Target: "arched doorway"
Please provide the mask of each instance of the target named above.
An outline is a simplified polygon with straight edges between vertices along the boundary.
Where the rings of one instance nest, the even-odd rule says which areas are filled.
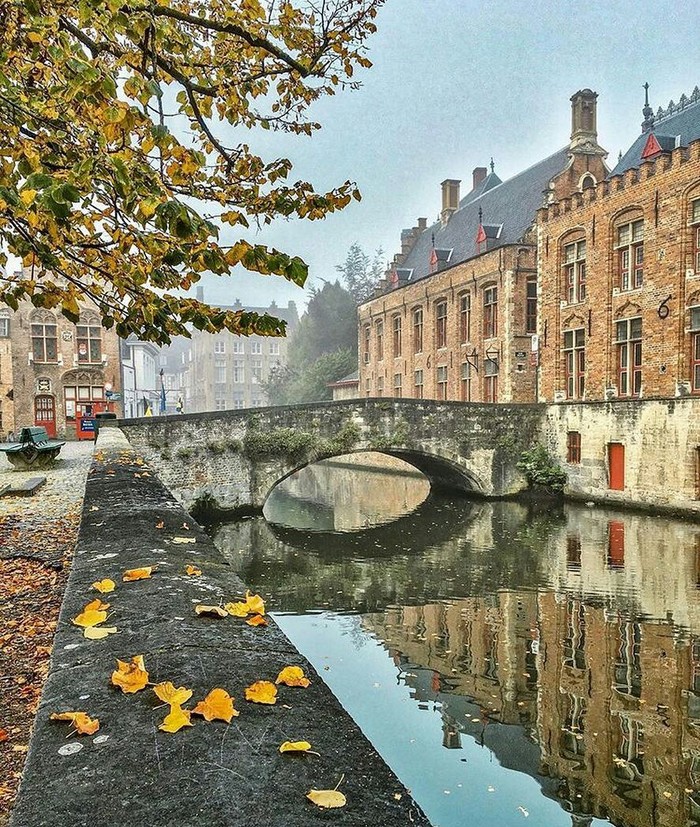
[[[56,437],[55,400],[53,395],[46,394],[36,395],[34,405],[35,411],[34,420],[36,426],[43,426],[46,430],[49,437]]]

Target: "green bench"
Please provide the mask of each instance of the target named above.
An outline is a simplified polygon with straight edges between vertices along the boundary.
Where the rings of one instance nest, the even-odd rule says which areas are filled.
[[[4,452],[9,462],[18,470],[30,470],[48,467],[56,458],[65,442],[49,438],[45,428],[40,426],[32,426],[21,429],[19,441],[0,444],[0,451]]]

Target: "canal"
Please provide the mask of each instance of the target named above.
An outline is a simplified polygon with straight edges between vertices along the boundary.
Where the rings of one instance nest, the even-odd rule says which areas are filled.
[[[211,527],[214,537],[250,588],[262,594],[282,630],[311,662],[437,827],[536,825],[559,827],[612,824],[618,827],[687,827],[700,824],[700,525],[596,507],[474,501],[431,494],[426,479],[395,459],[365,454],[313,464],[276,487],[260,516]]]

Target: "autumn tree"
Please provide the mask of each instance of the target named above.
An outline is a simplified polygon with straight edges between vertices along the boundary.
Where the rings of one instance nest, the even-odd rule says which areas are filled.
[[[250,312],[218,311],[182,294],[206,271],[224,275],[238,265],[258,273],[279,275],[302,286],[308,270],[302,259],[248,241],[245,230],[269,223],[277,216],[320,219],[360,196],[350,180],[327,192],[317,192],[308,181],[288,182],[292,166],[287,159],[263,160],[242,138],[242,130],[271,129],[310,136],[320,126],[310,118],[309,107],[322,97],[355,85],[353,71],[370,65],[365,49],[381,0],[25,0],[0,0],[0,130],[0,245],[4,251],[22,259],[24,270],[0,281],[0,300],[14,308],[27,297],[38,307],[59,308],[70,320],[78,320],[78,300],[86,296],[98,306],[105,326],[163,343],[191,326],[213,332],[224,329],[241,334],[282,335],[284,322]],[[218,238],[221,223],[237,229],[243,236],[229,246]]]

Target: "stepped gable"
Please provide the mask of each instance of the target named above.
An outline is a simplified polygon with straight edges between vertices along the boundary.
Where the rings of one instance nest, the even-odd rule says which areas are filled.
[[[569,147],[565,147],[505,182],[501,181],[493,171],[459,202],[459,207],[444,225],[440,220],[422,232],[401,265],[402,271],[412,270],[410,280],[414,281],[431,275],[430,259],[432,250],[452,250],[448,266],[453,266],[486,251],[508,244],[517,243],[534,222],[537,209],[543,205],[543,193],[548,187],[550,180],[566,168],[571,157]],[[480,249],[476,242],[480,208],[487,239]]]
[[[644,155],[650,135],[654,136],[658,142],[662,152],[667,152],[678,146],[686,147],[692,142],[700,138],[700,91],[697,86],[689,98],[684,95],[676,105],[672,100],[666,110],[659,109],[654,117],[649,119],[649,129],[645,129],[622,156],[607,178],[621,174],[632,168],[638,168],[649,155]]]

